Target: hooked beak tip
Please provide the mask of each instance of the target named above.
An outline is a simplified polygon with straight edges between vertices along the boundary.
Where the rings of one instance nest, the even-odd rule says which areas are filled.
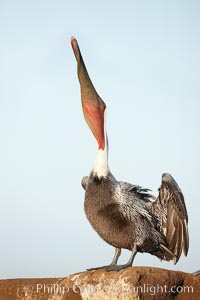
[[[71,45],[75,56],[78,62],[79,52],[79,48],[77,40],[76,41],[75,37],[72,36],[71,39]]]
[[[75,37],[73,35],[71,38],[71,43],[74,41],[76,41]]]

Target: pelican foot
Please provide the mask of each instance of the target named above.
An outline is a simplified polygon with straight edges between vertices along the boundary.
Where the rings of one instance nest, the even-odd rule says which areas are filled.
[[[123,265],[111,265],[107,266],[106,270],[109,271],[119,271],[128,267],[131,267],[133,265],[125,264]]]
[[[101,269],[106,269],[106,271],[109,266],[108,265],[106,266],[102,266],[88,269],[86,270],[89,271]]]

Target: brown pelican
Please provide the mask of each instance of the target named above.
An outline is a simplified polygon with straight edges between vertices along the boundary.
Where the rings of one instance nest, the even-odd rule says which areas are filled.
[[[106,106],[104,102],[97,93],[90,79],[85,65],[76,39],[72,37],[71,43],[77,62],[78,76],[80,84],[82,106],[84,117],[92,132],[98,144],[96,158],[94,165],[90,174],[82,179],[82,185],[85,190],[85,200],[84,205],[87,218],[94,229],[104,241],[115,247],[115,254],[110,265],[101,267],[110,270],[119,270],[132,265],[135,256],[137,252],[146,252],[156,256],[162,260],[174,260],[174,264],[178,261],[182,252],[187,255],[189,245],[188,224],[188,217],[183,195],[178,185],[171,175],[166,173],[162,175],[162,181],[159,190],[159,194],[157,198],[153,196],[149,193],[150,189],[145,189],[133,184],[117,181],[110,171],[108,164],[108,143],[106,131]],[[128,262],[123,265],[116,265],[121,252],[122,247],[131,251],[131,256]]]

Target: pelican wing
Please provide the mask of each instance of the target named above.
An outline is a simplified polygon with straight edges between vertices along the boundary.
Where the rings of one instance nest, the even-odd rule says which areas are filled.
[[[166,237],[170,250],[174,253],[175,257],[174,262],[176,263],[179,259],[182,252],[183,251],[186,257],[188,251],[189,245],[188,222],[188,217],[183,195],[178,185],[174,179],[170,174],[165,173],[162,177],[162,181],[161,186],[159,190],[159,194],[157,199],[153,205],[153,212],[159,220],[160,229]]]

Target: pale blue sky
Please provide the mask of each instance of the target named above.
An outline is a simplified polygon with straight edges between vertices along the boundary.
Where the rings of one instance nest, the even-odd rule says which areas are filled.
[[[96,144],[82,116],[79,87],[76,71],[76,63],[70,44],[70,36],[75,36],[78,41],[90,75],[98,92],[107,104],[107,122],[110,150],[109,156],[110,168],[118,179],[135,183],[153,189],[156,194],[164,171],[171,173],[178,182],[184,193],[189,216],[190,246],[188,258],[182,256],[175,268],[172,263],[161,263],[158,259],[147,254],[137,254],[133,265],[145,265],[191,272],[200,268],[199,257],[200,199],[199,195],[200,145],[199,137],[200,119],[200,39],[200,2],[191,0],[145,1],[79,1],[38,1],[6,1],[0,0],[0,66],[0,216],[0,278],[33,277],[59,277],[111,262],[114,249],[103,241],[93,230],[87,220],[83,209],[84,195],[80,182],[83,176],[89,173],[94,161]],[[125,250],[120,262],[125,262],[131,254]]]

